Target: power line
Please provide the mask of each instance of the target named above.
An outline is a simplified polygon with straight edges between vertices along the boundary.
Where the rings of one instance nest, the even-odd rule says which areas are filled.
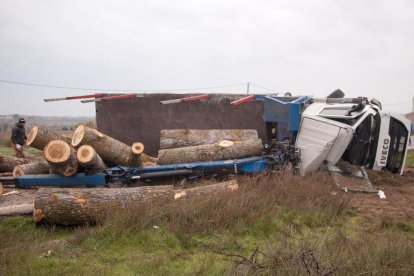
[[[257,84],[253,83],[250,82],[250,85],[252,85],[262,89],[270,91],[274,93],[275,93],[277,92],[273,89],[267,88]]]
[[[241,83],[221,85],[215,86],[205,87],[193,88],[171,89],[156,89],[158,90],[150,89],[110,89],[92,88],[78,87],[60,86],[43,84],[23,82],[6,80],[0,80],[0,82],[5,83],[18,85],[31,86],[49,88],[61,89],[72,90],[95,91],[112,92],[172,92],[191,91],[200,90],[215,89],[231,87],[245,85],[245,83]]]

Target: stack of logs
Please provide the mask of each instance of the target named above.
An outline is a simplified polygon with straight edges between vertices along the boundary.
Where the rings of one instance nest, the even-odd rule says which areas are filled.
[[[239,188],[236,180],[224,182],[187,189],[174,189],[172,185],[156,186],[150,186],[122,189],[69,189],[43,188],[39,190],[34,205],[34,220],[39,223],[50,223],[68,225],[98,222],[109,214],[114,214],[125,209],[133,209],[142,206],[159,206],[170,202],[186,200],[198,201],[216,197],[220,194],[234,192]],[[158,164],[186,163],[240,158],[260,155],[262,151],[262,144],[255,130],[181,130],[165,130],[161,131],[160,149],[158,159]],[[72,145],[77,145],[79,132],[77,129],[72,140]],[[108,158],[110,154],[100,150],[101,156]],[[124,162],[125,157],[112,162]],[[78,150],[78,155],[82,155],[82,146]],[[139,163],[146,162],[142,159]],[[88,141],[97,139],[93,138]],[[88,153],[92,150],[88,149]]]
[[[229,129],[231,130],[199,130],[178,129],[174,130],[161,130],[160,148],[158,156],[158,164],[167,164],[182,163],[201,162],[242,158],[261,155],[262,151],[262,141],[258,138],[257,130]]]
[[[65,176],[70,176],[80,171],[94,172],[103,170],[108,166],[141,166],[198,162],[234,159],[260,155],[262,151],[262,144],[255,130],[243,130],[239,129],[227,130],[190,130],[186,129],[166,130],[161,131],[160,147],[158,158],[151,157],[143,153],[144,145],[137,141],[130,146],[94,129],[81,125],[76,128],[72,138],[62,135],[40,127],[33,127],[28,136],[27,144],[32,147],[43,151],[45,160],[41,161],[4,156],[0,156],[0,173],[8,173],[13,171],[13,176],[36,174],[56,173]]]
[[[156,159],[143,153],[144,147],[143,143],[135,142],[130,146],[119,141],[96,130],[80,124],[76,129],[72,138],[53,132],[47,129],[35,126],[31,130],[28,136],[27,144],[32,147],[43,151],[45,161],[36,161],[25,159],[10,157],[0,157],[0,170],[7,171],[13,171],[13,176],[17,176],[33,174],[46,174],[48,173],[59,174],[63,176],[69,176],[73,175],[79,171],[95,172],[104,170],[109,165],[135,166],[148,165],[155,165]]]
[[[234,159],[260,155],[262,151],[262,143],[257,134],[256,130],[162,130],[158,158],[151,157],[143,153],[144,145],[138,142],[134,143],[130,146],[87,126],[81,125],[76,128],[72,138],[67,137],[39,127],[32,128],[28,136],[28,146],[43,150],[45,161],[34,161],[23,159],[11,158],[7,170],[11,170],[14,161],[13,176],[33,174],[55,173],[65,176],[70,176],[80,171],[96,172],[104,170],[108,166],[120,165],[125,166],[145,166],[149,165],[199,162]],[[96,222],[110,212],[141,205],[150,204],[155,205],[178,200],[198,200],[216,196],[219,193],[236,191],[238,187],[237,181],[230,181],[178,191],[171,186],[158,186],[121,189],[114,188],[110,189],[94,188],[84,189],[40,188],[34,203],[34,217],[36,222],[56,223],[65,225]],[[0,164],[4,163],[0,156]]]

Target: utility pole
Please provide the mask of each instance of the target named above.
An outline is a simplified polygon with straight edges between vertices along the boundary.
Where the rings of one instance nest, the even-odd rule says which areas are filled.
[[[248,81],[247,84],[247,94],[249,94],[250,83]],[[414,98],[413,99],[414,101]]]
[[[414,95],[413,97],[412,106],[411,121],[411,122],[413,126],[414,118]]]

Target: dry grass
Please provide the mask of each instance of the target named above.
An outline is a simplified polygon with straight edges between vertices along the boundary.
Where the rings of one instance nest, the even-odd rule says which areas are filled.
[[[177,202],[158,208],[144,207],[132,208],[125,212],[108,215],[99,225],[74,228],[33,227],[33,222],[21,227],[15,224],[9,231],[4,222],[0,223],[0,241],[3,246],[0,250],[0,273],[12,275],[21,274],[28,271],[32,274],[123,274],[258,275],[327,275],[332,274],[409,275],[414,268],[414,224],[404,221],[384,220],[380,227],[373,227],[370,222],[355,213],[348,205],[349,194],[341,193],[333,184],[329,175],[319,172],[304,179],[287,174],[271,174],[239,178],[240,190],[208,200]],[[51,258],[38,258],[51,247],[53,251]],[[55,240],[64,240],[65,246],[50,245],[59,243]]]
[[[0,134],[0,145],[1,145],[5,146],[10,147],[12,143],[11,142],[11,132],[9,131],[1,131]]]
[[[247,227],[254,225],[257,221],[280,214],[285,209],[292,213],[302,212],[301,221],[308,227],[327,225],[332,217],[341,215],[347,206],[347,200],[342,193],[332,193],[336,189],[331,184],[329,175],[318,173],[307,177],[306,181],[299,177],[287,174],[283,175],[259,175],[251,177],[243,177],[239,179],[240,186],[239,191],[223,194],[213,199],[191,201],[176,202],[157,208],[146,207],[146,208],[131,209],[125,212],[110,215],[103,224],[118,224],[122,230],[129,229],[133,231],[141,230],[152,225],[163,225],[176,234],[183,233],[190,235],[201,233],[209,233],[219,230],[231,229],[236,225]],[[317,217],[307,216],[311,213]]]

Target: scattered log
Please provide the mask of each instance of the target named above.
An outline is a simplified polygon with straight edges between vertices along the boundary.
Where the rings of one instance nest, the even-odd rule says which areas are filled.
[[[232,192],[238,190],[238,184],[237,180],[232,180],[228,181],[209,185],[205,185],[198,187],[186,189],[174,190],[174,200],[205,200],[213,198],[218,194],[226,192]]]
[[[215,129],[209,130],[187,129],[175,129],[171,130],[161,130],[160,137],[160,149],[166,149],[184,147],[193,146],[216,143],[223,140],[236,141],[251,140],[258,139],[258,135],[256,130],[252,129]]]
[[[158,164],[170,164],[181,163],[200,162],[220,160],[224,160],[242,158],[261,155],[262,151],[262,144],[261,139],[251,140],[236,142],[228,141],[224,140],[218,143],[188,147],[159,150]]]
[[[82,145],[89,145],[93,147],[97,153],[104,161],[115,165],[132,166],[138,166],[146,162],[156,162],[156,159],[142,153],[137,157],[133,152],[131,147],[119,141],[96,130],[83,125],[79,125],[76,129],[73,136],[72,141],[72,146],[76,148]]]
[[[16,205],[4,207],[0,207],[0,216],[20,215],[27,214],[32,214],[33,212],[33,204],[18,204],[20,205]]]
[[[91,146],[87,145],[82,145],[77,151],[77,159],[78,161],[80,166],[86,170],[93,172],[103,170],[107,168],[106,164],[105,164],[101,158]]]
[[[25,175],[44,174],[48,174],[50,171],[50,167],[48,162],[46,161],[37,161],[39,162],[35,162],[21,165],[14,167],[12,176],[15,177]]]
[[[40,150],[43,150],[44,148],[50,141],[55,140],[61,140],[66,142],[69,143],[71,142],[71,138],[52,131],[42,127],[34,126],[30,131],[28,136],[27,139],[27,145]]]
[[[56,173],[65,176],[70,176],[75,174],[78,170],[78,162],[76,158],[76,152],[67,142],[59,140],[53,140],[46,145],[44,149],[44,154],[45,158],[49,164],[51,169],[51,173]]]
[[[122,209],[134,208],[149,204],[163,204],[173,198],[173,185],[166,186],[148,186],[133,188],[113,188],[109,189],[105,188],[73,189],[53,188],[43,188],[39,189],[34,202],[34,218],[37,223],[50,223],[68,225],[72,225],[98,222],[109,214],[114,213]]]
[[[43,188],[39,189],[34,202],[34,218],[37,223],[49,223],[67,225],[73,225],[89,223],[96,223],[100,221],[110,214],[113,214],[121,210],[135,208],[142,206],[149,206],[153,207],[180,200],[197,200],[210,199],[215,197],[220,193],[237,191],[238,187],[237,181],[234,180],[210,185],[206,185],[190,189],[174,190],[172,185],[160,186],[147,186],[132,188],[95,188],[83,189],[79,188],[75,189],[53,188]]]
[[[29,163],[33,162],[32,160],[24,158],[20,158],[8,156],[0,156],[0,172],[12,172],[15,166]]]
[[[131,151],[130,157],[128,161],[128,165],[131,166],[149,166],[156,165],[157,161],[157,159],[153,157],[147,155],[143,153],[144,149],[144,145],[143,144],[139,142],[135,142],[131,147],[132,153]]]
[[[9,177],[13,176],[13,172],[7,172],[3,173],[0,173],[0,177]]]
[[[4,191],[4,186],[0,181],[0,197],[1,197]]]
[[[14,195],[19,195],[22,193],[19,191],[14,190],[14,191],[7,192],[2,194],[3,196]]]

